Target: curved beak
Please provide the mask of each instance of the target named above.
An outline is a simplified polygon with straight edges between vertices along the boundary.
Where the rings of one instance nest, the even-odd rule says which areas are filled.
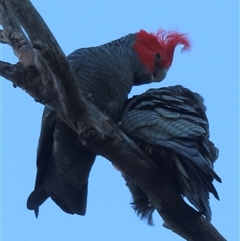
[[[159,67],[155,67],[152,74],[151,78],[152,82],[160,82],[166,77],[168,69],[163,69]]]

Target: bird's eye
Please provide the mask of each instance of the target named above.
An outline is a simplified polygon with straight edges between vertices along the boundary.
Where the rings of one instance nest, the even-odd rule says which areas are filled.
[[[162,59],[161,58],[161,55],[158,53],[155,54],[155,55],[158,60]]]

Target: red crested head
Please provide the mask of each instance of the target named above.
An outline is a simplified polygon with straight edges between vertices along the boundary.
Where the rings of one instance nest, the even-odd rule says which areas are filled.
[[[142,30],[136,33],[136,40],[133,47],[138,54],[141,62],[149,71],[153,71],[156,64],[156,56],[158,59],[158,65],[162,68],[168,70],[172,64],[175,47],[180,44],[183,45],[182,52],[190,49],[191,45],[189,40],[187,34],[183,33],[179,33],[174,31],[167,31],[160,29],[155,33],[147,33],[146,31]]]

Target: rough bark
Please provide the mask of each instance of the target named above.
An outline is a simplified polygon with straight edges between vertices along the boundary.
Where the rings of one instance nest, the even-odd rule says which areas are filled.
[[[82,142],[97,153],[105,157],[109,160],[123,172],[135,178],[139,184],[148,195],[164,221],[163,225],[187,240],[194,241],[220,241],[225,240],[212,224],[207,221],[196,211],[185,203],[182,198],[172,187],[169,183],[165,175],[129,138],[125,136],[114,122],[104,115],[90,102],[84,99],[74,86],[74,75],[70,70],[66,59],[60,47],[41,17],[31,3],[27,0],[2,0],[0,3],[1,23],[4,29],[0,31],[0,42],[11,45],[20,62],[14,65],[1,61],[0,64],[0,75],[9,80],[16,86],[22,88],[37,101],[48,106],[58,113],[64,122],[80,135]],[[27,34],[27,37],[22,30],[21,25]]]

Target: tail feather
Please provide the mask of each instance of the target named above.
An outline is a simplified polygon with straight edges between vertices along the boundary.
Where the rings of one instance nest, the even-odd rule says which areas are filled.
[[[149,198],[143,190],[138,185],[134,179],[129,176],[125,174],[121,175],[123,176],[130,191],[132,195],[133,201],[131,204],[136,213],[140,218],[141,219],[146,219],[148,224],[149,225],[153,226],[153,218],[152,216],[155,209],[155,208],[151,203]]]
[[[39,207],[47,200],[49,196],[46,191],[44,187],[45,186],[40,186],[32,192],[29,196],[27,200],[27,208],[30,210],[34,210],[36,218],[38,218],[39,212]]]

